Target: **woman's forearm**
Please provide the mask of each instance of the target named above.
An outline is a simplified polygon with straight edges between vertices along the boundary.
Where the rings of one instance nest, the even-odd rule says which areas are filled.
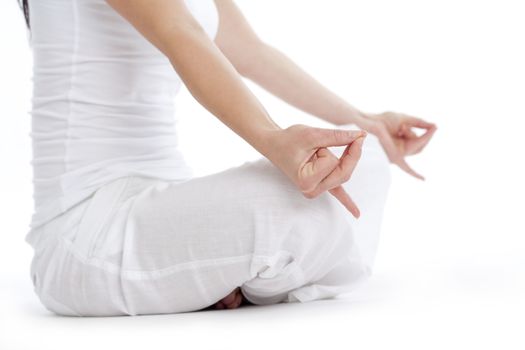
[[[107,0],[109,4],[119,11],[131,24],[168,57],[174,68],[196,100],[231,129],[250,144],[262,154],[268,157],[270,143],[269,136],[282,129],[272,120],[265,109],[246,85],[239,74],[228,60],[211,40],[203,29],[188,11],[182,0],[165,1],[161,0]]]
[[[256,55],[257,59],[253,59],[244,75],[248,78],[284,101],[307,113],[337,125],[356,123],[364,114],[324,86],[302,69],[278,49],[262,42],[258,47]]]
[[[177,43],[168,47],[167,54],[172,64],[192,95],[205,107],[231,129],[264,155],[266,155],[267,140],[265,132],[281,129],[271,118],[263,106],[242,80],[240,76],[231,64],[201,30],[191,30],[174,34],[173,41]],[[185,50],[179,50],[181,46]]]

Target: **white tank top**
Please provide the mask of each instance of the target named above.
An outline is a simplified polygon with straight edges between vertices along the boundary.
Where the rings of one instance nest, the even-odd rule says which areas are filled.
[[[182,81],[165,55],[148,41],[128,22],[103,0],[30,0],[31,34],[30,44],[33,50],[33,92],[31,114],[32,122],[31,126],[34,209],[30,224],[31,230],[43,224],[83,200],[107,182],[123,176],[136,175],[167,180],[184,180],[195,176],[178,148],[174,99],[181,86]],[[218,27],[218,14],[213,0],[186,0],[187,6],[211,39],[215,38]]]

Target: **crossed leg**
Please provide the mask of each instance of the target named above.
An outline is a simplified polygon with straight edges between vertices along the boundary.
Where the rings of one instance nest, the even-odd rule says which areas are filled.
[[[362,215],[359,221],[348,215],[348,220],[354,229],[354,235],[358,250],[354,250],[354,254],[358,255],[364,263],[365,275],[371,274],[376,253],[379,242],[379,236],[381,228],[382,216],[387,197],[388,190],[391,184],[389,161],[378,140],[375,136],[369,134],[363,146],[363,158],[356,168],[350,181],[342,185],[353,198],[361,209]],[[206,309],[234,309],[246,304],[253,304],[245,298],[240,287],[236,287],[232,292]],[[331,150],[339,157],[344,150],[344,147],[336,147]],[[343,125],[338,128],[351,129],[359,129],[353,125]],[[314,286],[318,287],[323,282],[321,278]],[[334,268],[332,275],[336,272]],[[327,280],[328,275],[323,278]]]

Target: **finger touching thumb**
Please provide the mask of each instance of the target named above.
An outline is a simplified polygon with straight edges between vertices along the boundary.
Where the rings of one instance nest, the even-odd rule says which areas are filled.
[[[347,145],[354,141],[360,137],[366,136],[366,132],[362,130],[350,130],[338,129],[316,128],[312,128],[311,132],[313,137],[314,146],[320,147],[341,146]]]

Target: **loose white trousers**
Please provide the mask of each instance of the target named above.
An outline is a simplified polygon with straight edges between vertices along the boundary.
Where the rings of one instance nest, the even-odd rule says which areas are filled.
[[[350,180],[343,185],[361,210],[361,217],[357,220],[328,191],[312,199],[305,198],[293,183],[265,157],[217,173],[179,182],[169,182],[151,178],[132,176],[123,177],[105,184],[89,198],[29,234],[25,239],[34,247],[35,253],[31,265],[31,277],[38,297],[47,309],[60,315],[83,316],[107,316],[176,313],[200,310],[215,303],[239,286],[244,296],[254,304],[272,304],[282,302],[303,302],[334,297],[350,291],[370,275],[378,244],[384,207],[390,182],[390,164],[377,138],[370,133],[364,141],[362,156]],[[343,146],[329,148],[338,158],[344,150]],[[339,128],[358,129],[352,125],[344,125]]]

